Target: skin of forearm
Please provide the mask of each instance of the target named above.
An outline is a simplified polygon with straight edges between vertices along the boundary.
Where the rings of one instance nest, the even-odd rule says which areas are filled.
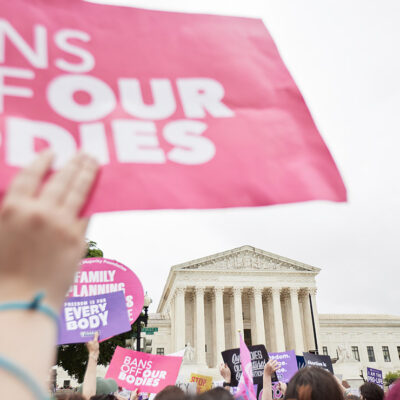
[[[270,376],[266,376],[263,380],[263,391],[262,400],[272,400],[272,387],[271,378]]]
[[[16,311],[4,311],[0,312],[0,355],[8,359],[17,365],[33,378],[46,392],[48,388],[47,385],[50,374],[50,368],[55,364],[55,349],[57,334],[57,327],[53,320],[46,316],[36,311],[14,310]],[[0,368],[0,399],[34,399],[33,394],[21,381],[5,370]],[[1,295],[0,303],[5,301]],[[13,300],[20,299],[16,296]]]
[[[84,378],[83,384],[83,388],[82,393],[85,398],[88,399],[96,394],[96,377],[97,361],[98,355],[94,353],[90,353],[88,358],[88,362]]]

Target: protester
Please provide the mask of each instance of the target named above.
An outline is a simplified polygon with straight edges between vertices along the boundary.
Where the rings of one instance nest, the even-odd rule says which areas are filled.
[[[276,360],[272,359],[271,359],[265,364],[264,368],[263,377],[263,391],[262,400],[272,400],[272,375],[282,366]]]
[[[88,361],[83,382],[82,387],[82,393],[84,397],[88,399],[97,394],[106,394],[101,392],[97,392],[97,388],[99,388],[96,382],[96,375],[97,363],[99,356],[99,345],[98,338],[100,333],[96,332],[92,341],[90,341],[86,344],[88,351]],[[111,389],[107,392],[110,393]]]
[[[360,388],[360,396],[362,400],[383,400],[384,398],[384,393],[383,389],[374,383],[372,382],[365,382]]]
[[[400,380],[399,378],[389,390],[385,398],[385,400],[400,400]]]
[[[224,380],[224,385],[225,389],[229,391],[231,386],[231,371],[227,364],[225,363],[221,363],[219,368],[220,374]]]
[[[231,400],[234,398],[232,394],[228,391],[221,387],[218,387],[201,394],[197,396],[195,400]]]
[[[299,370],[292,378],[288,384],[284,399],[313,400],[344,400],[344,395],[342,390],[336,380],[333,374],[321,368],[315,367],[307,367]]]
[[[71,393],[62,393],[60,394],[56,394],[55,399],[58,400],[87,400],[81,394],[75,393],[69,394]]]
[[[154,400],[185,400],[186,396],[184,392],[179,387],[170,385],[166,387],[155,396]]]
[[[54,157],[51,152],[45,151],[27,168],[22,170],[12,182],[3,200],[0,211],[0,326],[8,329],[0,329],[0,399],[48,399],[47,392],[48,371],[54,363],[56,346],[58,313],[65,299],[65,294],[72,283],[80,261],[86,249],[85,236],[87,220],[80,217],[80,212],[88,196],[97,174],[98,166],[91,157],[81,154],[77,155],[63,168],[54,174],[44,183],[44,178],[48,173]],[[28,330],[29,331],[29,352],[24,344]]]

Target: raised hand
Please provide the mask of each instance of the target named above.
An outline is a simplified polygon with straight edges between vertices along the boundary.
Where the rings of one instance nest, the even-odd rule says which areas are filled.
[[[220,370],[220,373],[226,383],[230,383],[231,381],[231,372],[227,364],[221,363],[219,370]]]
[[[78,215],[85,203],[96,177],[98,168],[97,163],[90,157],[79,153],[59,171],[55,173],[44,183],[45,177],[49,172],[53,158],[52,153],[45,151],[28,167],[22,170],[12,182],[0,208],[0,280],[2,284],[2,294],[0,300],[14,299],[27,300],[39,291],[45,291],[46,297],[44,301],[58,310],[61,306],[85,250],[85,233],[87,222]]]
[[[271,377],[273,373],[281,367],[281,364],[276,361],[277,360],[270,359],[264,367],[264,376],[268,376]]]

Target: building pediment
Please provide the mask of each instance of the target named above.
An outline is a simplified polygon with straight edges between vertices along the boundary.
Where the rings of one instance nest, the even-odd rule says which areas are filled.
[[[172,267],[172,271],[176,272],[181,271],[228,271],[232,272],[237,271],[260,271],[283,272],[299,272],[318,273],[321,269],[293,260],[250,246],[243,246],[238,248],[205,257],[180,264]]]

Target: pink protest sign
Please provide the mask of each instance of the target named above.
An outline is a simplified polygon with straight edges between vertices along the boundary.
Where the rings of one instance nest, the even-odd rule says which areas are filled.
[[[74,284],[71,287],[67,297],[82,297],[93,296],[120,291],[124,291],[125,298],[128,311],[129,320],[131,324],[137,319],[142,310],[144,301],[144,294],[142,284],[134,272],[130,269],[117,261],[104,258],[88,258],[82,260],[80,270],[75,276]]]
[[[182,357],[154,355],[123,348],[117,347],[107,371],[106,378],[112,378],[116,380],[118,385],[129,390],[133,390],[137,388],[139,392],[152,393],[157,393],[169,385],[175,385],[182,361]]]
[[[245,18],[165,12],[95,4],[77,0],[14,0],[0,3],[0,196],[18,168],[27,165],[39,149],[49,145],[56,154],[55,169],[61,166],[80,148],[94,155],[103,166],[97,185],[84,213],[114,210],[172,208],[211,208],[266,205],[313,200],[346,201],[346,191],[335,164],[315,125],[304,101],[282,60],[272,39],[261,20]]]

